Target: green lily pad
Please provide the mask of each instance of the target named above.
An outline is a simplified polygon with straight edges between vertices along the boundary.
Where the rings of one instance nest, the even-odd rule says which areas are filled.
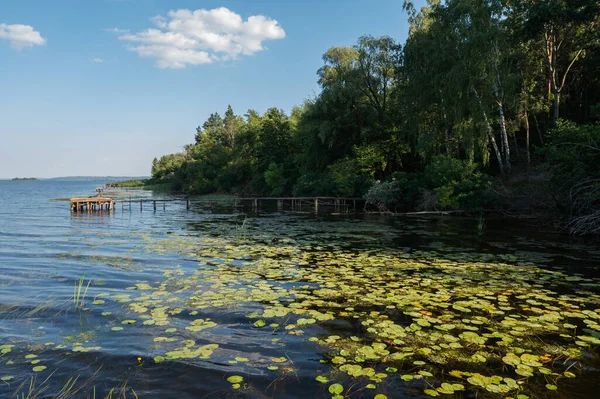
[[[334,394],[338,394],[342,393],[344,388],[343,387],[341,384],[337,383],[330,385],[328,389],[330,393]]]
[[[227,378],[227,381],[233,384],[238,384],[242,382],[244,378],[242,376],[236,375],[234,375]]]

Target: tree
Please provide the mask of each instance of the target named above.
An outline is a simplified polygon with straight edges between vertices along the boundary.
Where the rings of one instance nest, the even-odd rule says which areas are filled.
[[[201,143],[202,139],[207,136],[217,137],[223,128],[223,120],[219,114],[216,112],[210,114],[209,118],[204,122],[202,126],[196,129],[196,140],[195,140],[197,144]]]
[[[504,53],[506,34],[502,21],[504,9],[501,1],[489,0],[450,0],[444,3],[430,2],[428,7],[421,11],[424,15],[412,13],[415,24],[411,28],[411,35],[406,45],[405,62],[409,91],[419,99],[414,105],[420,112],[435,113],[434,123],[443,128],[446,151],[449,154],[450,130],[459,131],[466,121],[473,126],[467,131],[474,131],[487,137],[502,173],[510,172],[511,162],[507,127],[506,96],[506,83],[511,72],[506,66]],[[499,134],[499,146],[496,137],[491,111],[497,115],[497,127]],[[432,80],[431,88],[424,88],[419,95],[419,87],[426,87],[427,78]],[[426,106],[429,101],[435,106]]]
[[[356,48],[358,56],[358,69],[360,78],[359,87],[367,99],[371,107],[375,110],[377,117],[377,129],[379,134],[385,134],[390,127],[391,122],[390,120],[391,96],[398,73],[402,57],[402,50],[401,46],[388,36],[383,36],[378,38],[369,35],[360,37]]]
[[[287,180],[285,177],[285,173],[283,165],[279,165],[273,161],[264,173],[264,178],[269,191],[269,195],[275,196],[279,196],[284,193]]]
[[[235,148],[235,142],[237,134],[241,131],[243,126],[244,122],[243,118],[235,115],[230,104],[225,112],[225,116],[223,120],[223,133],[226,145],[231,148]]]
[[[155,157],[152,162],[151,175],[153,176],[157,173],[159,165],[158,159]]]
[[[514,11],[514,18],[522,25],[522,35],[533,42],[532,49],[544,60],[547,70],[548,93],[552,100],[552,110],[551,125],[556,126],[560,113],[561,95],[568,82],[568,78],[574,67],[586,56],[586,52],[593,46],[597,46],[600,24],[600,3],[596,0],[528,0],[515,3]]]

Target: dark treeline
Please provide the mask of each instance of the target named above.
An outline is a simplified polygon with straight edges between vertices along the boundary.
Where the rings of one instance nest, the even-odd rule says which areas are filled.
[[[321,93],[293,109],[289,115],[274,107],[261,115],[252,109],[239,116],[229,107],[222,116],[215,112],[196,131],[195,142],[185,147],[185,151],[155,159],[152,166],[152,183],[167,183],[175,190],[196,194],[222,192],[244,195],[312,195],[365,196],[379,210],[431,209],[499,207],[510,208],[517,198],[529,197],[521,210],[554,209],[571,218],[571,225],[576,232],[600,229],[598,206],[600,198],[600,128],[597,123],[600,118],[600,2],[587,0],[455,0],[442,1],[430,0],[420,11],[405,0],[410,25],[409,37],[403,45],[388,37],[362,36],[353,47],[333,47],[323,55],[323,65],[317,72]],[[532,200],[523,186],[528,185],[539,199]]]

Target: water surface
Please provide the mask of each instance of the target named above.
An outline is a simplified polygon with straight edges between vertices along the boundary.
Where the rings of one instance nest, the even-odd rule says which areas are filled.
[[[347,213],[280,212],[266,204],[258,213],[216,204],[196,204],[188,211],[184,202],[169,202],[166,209],[117,208],[116,213],[70,214],[68,203],[51,199],[91,194],[102,182],[0,181],[0,397],[63,397],[215,398],[226,397],[273,398],[344,397],[358,398],[451,397],[541,397],[587,398],[599,389],[598,350],[600,311],[600,252],[594,243],[546,233],[522,223],[488,219],[482,232],[472,219],[395,218]],[[151,198],[152,192],[130,191],[118,195]]]

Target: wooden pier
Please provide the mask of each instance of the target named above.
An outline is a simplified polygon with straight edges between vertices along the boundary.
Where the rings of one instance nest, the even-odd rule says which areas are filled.
[[[98,196],[86,198],[71,198],[71,211],[75,213],[87,211],[88,212],[108,210],[112,211],[116,210],[117,204],[121,204],[121,208],[131,210],[133,204],[139,204],[140,211],[144,211],[144,204],[150,204],[153,211],[157,211],[159,206],[165,211],[168,203],[184,203],[188,211],[194,205],[203,205],[212,208],[213,204],[230,205],[235,209],[248,207],[257,213],[267,203],[275,205],[277,210],[305,211],[310,208],[317,215],[321,207],[333,210],[335,212],[356,212],[359,204],[364,204],[365,199],[359,198],[317,197],[242,197],[179,199],[148,199],[142,198],[117,200]]]
[[[124,210],[126,207],[131,210],[133,204],[138,204],[141,212],[144,208],[144,204],[151,204],[154,211],[158,209],[159,203],[164,211],[167,203],[179,203],[184,202],[188,211],[192,206],[192,204],[212,206],[214,204],[219,204],[224,205],[231,204],[234,209],[248,207],[256,212],[261,208],[264,203],[276,204],[277,211],[282,211],[286,208],[293,211],[300,211],[308,209],[312,209],[315,213],[319,213],[319,207],[323,207],[332,209],[336,212],[341,212],[356,211],[359,204],[364,204],[365,199],[359,198],[319,197],[231,197],[229,198],[209,198],[183,199],[138,199],[116,200]]]
[[[91,197],[89,198],[72,198],[70,201],[71,211],[76,213],[85,211],[89,212],[98,211],[102,212],[103,210],[110,211],[116,209],[116,202],[110,198],[100,197]]]

